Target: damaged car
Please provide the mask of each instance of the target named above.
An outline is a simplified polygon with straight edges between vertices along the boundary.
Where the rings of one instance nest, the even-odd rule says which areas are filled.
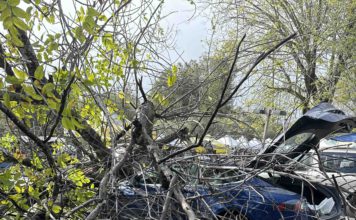
[[[347,116],[345,113],[328,103],[322,103],[313,108],[300,118],[283,134],[277,138],[275,142],[261,150],[248,167],[255,169],[259,169],[263,168],[269,171],[261,174],[265,181],[279,186],[283,188],[299,194],[307,199],[308,207],[318,219],[339,219],[339,217],[346,214],[347,201],[344,201],[344,195],[351,192],[346,188],[339,186],[334,175],[329,176],[324,172],[324,177],[327,181],[321,181],[304,174],[296,172],[296,165],[300,165],[305,159],[310,151],[319,152],[319,144],[322,139],[333,134],[342,132],[349,133],[356,125],[356,117]],[[325,170],[322,163],[319,163],[319,169]]]
[[[263,219],[267,220],[284,219],[318,219],[329,220],[338,219],[345,214],[345,205],[342,201],[342,196],[338,188],[332,185],[309,181],[295,172],[295,163],[299,164],[311,149],[317,151],[321,139],[336,132],[349,132],[356,124],[356,118],[348,116],[328,103],[322,103],[309,111],[299,119],[283,134],[270,145],[265,147],[247,166],[228,166],[224,165],[214,166],[207,164],[196,164],[192,161],[184,168],[177,168],[173,165],[169,168],[179,177],[183,194],[199,219],[243,219],[254,220]],[[116,191],[120,198],[115,201],[116,213],[120,213],[120,219],[159,218],[163,211],[166,198],[169,193],[169,187],[163,187],[158,174],[149,170],[144,170],[141,174],[119,184]],[[185,215],[178,202],[171,196],[171,202],[169,206],[169,219],[186,219]]]
[[[218,167],[193,164],[189,169],[184,171],[173,168],[172,169],[181,179],[185,183],[182,191],[186,199],[194,210],[198,219],[216,219],[225,220],[229,219],[244,220],[258,220],[263,219],[267,220],[286,219],[306,220],[311,219],[311,213],[306,202],[306,198],[302,197],[298,194],[267,182],[261,178],[239,170],[237,167]],[[135,219],[158,218],[162,215],[164,203],[168,189],[165,189],[159,182],[159,175],[151,171],[146,171],[119,186],[118,212],[121,219]],[[187,219],[179,204],[172,196],[167,219]]]
[[[324,185],[335,186],[335,182],[340,190],[341,190],[346,200],[350,205],[355,206],[356,202],[355,194],[356,190],[356,133],[343,133],[339,134],[334,134],[322,140],[319,145],[318,151],[312,150],[305,155],[300,160],[296,160],[295,173],[304,177],[309,181],[314,182],[319,182]],[[352,217],[356,216],[355,210],[348,206],[346,212],[348,216]]]

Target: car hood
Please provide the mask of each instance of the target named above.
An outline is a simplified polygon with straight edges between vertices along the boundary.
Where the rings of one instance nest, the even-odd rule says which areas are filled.
[[[286,132],[281,135],[270,145],[264,147],[249,165],[249,167],[253,167],[257,168],[265,165],[267,160],[276,159],[281,164],[290,160],[287,158],[294,158],[298,156],[302,153],[307,153],[310,149],[317,148],[320,140],[332,133],[339,132],[350,132],[356,125],[356,117],[346,115],[346,114],[329,103],[320,103],[320,104],[311,109],[295,122]],[[285,147],[284,143],[302,133],[307,133],[311,135],[292,148],[281,151],[281,147]],[[284,156],[273,156],[274,153],[279,153],[283,152]]]

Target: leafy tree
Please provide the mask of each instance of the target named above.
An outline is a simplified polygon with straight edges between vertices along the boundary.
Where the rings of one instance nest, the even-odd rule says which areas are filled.
[[[149,167],[159,172],[162,185],[167,188],[175,175],[165,162],[171,158],[202,145],[203,140],[221,109],[229,105],[231,99],[251,75],[256,66],[269,55],[294,36],[290,36],[259,56],[244,73],[236,85],[231,82],[243,37],[237,46],[232,61],[219,61],[231,68],[221,68],[220,83],[212,83],[207,75],[202,75],[209,83],[205,85],[204,98],[211,96],[217,99],[214,105],[209,106],[203,101],[200,110],[206,111],[201,118],[209,118],[202,124],[204,128],[199,136],[199,141],[181,150],[165,155],[161,148],[165,144],[179,138],[184,140],[188,132],[183,123],[179,126],[173,126],[165,115],[177,113],[176,107],[167,111],[165,105],[174,105],[179,98],[171,100],[166,104],[163,99],[157,98],[157,94],[146,94],[143,76],[154,76],[168,69],[166,78],[168,87],[173,87],[177,82],[178,67],[162,61],[160,47],[166,36],[159,25],[162,1],[145,1],[139,2],[127,0],[121,1],[59,1],[0,0],[0,19],[2,27],[0,38],[0,77],[1,95],[0,109],[3,119],[7,123],[0,140],[1,147],[0,162],[11,162],[12,166],[0,172],[0,213],[8,218],[55,219],[64,218],[81,219],[109,218],[117,201],[116,189],[120,182],[126,180],[137,171]],[[172,193],[189,219],[194,219],[195,215],[183,195],[178,185],[173,184]],[[154,137],[154,133],[167,127],[166,132],[161,132],[159,137]],[[220,63],[216,58],[211,64]],[[183,122],[190,118],[181,117]]]
[[[226,79],[227,78],[229,57],[217,56],[212,56],[210,57],[204,57],[198,61],[192,61],[186,64],[180,64],[176,66],[173,66],[172,70],[167,71],[162,74],[155,83],[152,89],[152,97],[157,102],[158,110],[162,112],[161,117],[167,119],[177,119],[175,123],[181,123],[183,118],[189,119],[191,123],[183,120],[184,124],[194,131],[193,134],[199,134],[202,129],[196,122],[205,124],[212,108],[217,104]],[[220,110],[221,115],[231,113],[232,109],[232,103],[230,102]],[[228,87],[228,92],[232,92],[232,81],[230,81]],[[215,134],[215,128],[210,129],[211,134]]]
[[[104,174],[113,166],[110,147],[115,146],[119,133],[124,135],[132,117],[132,109],[137,107],[139,103],[134,94],[135,87],[129,84],[149,63],[154,62],[157,57],[148,58],[150,53],[157,52],[155,39],[164,39],[163,33],[157,24],[162,3],[149,1],[138,4],[127,1],[88,1],[88,5],[78,1],[69,2],[59,1],[6,1],[1,0],[0,4],[2,32],[0,37],[1,97],[0,109],[5,115],[8,128],[2,136],[1,160],[15,164],[2,173],[0,184],[1,196],[2,214],[9,216],[26,216],[30,218],[56,218],[70,214],[75,218],[82,218],[98,200],[94,198],[97,192],[99,183]],[[81,162],[78,155],[70,153],[69,149],[73,147],[84,155]],[[141,17],[131,14],[139,10],[146,15]],[[84,203],[83,209],[72,209]]]
[[[260,47],[250,49],[251,53],[269,45],[272,39],[277,39],[281,36],[286,36],[294,32],[298,33],[298,37],[289,43],[287,47],[280,53],[270,57],[258,71],[260,75],[265,76],[263,86],[255,89],[258,94],[266,94],[266,96],[257,95],[257,103],[267,99],[266,105],[289,107],[291,102],[284,102],[286,95],[305,111],[311,106],[321,101],[336,101],[342,104],[350,103],[346,100],[342,101],[339,97],[350,92],[342,89],[346,87],[342,79],[351,77],[354,71],[353,58],[355,29],[354,25],[355,15],[355,1],[325,1],[311,0],[305,1],[283,0],[273,1],[222,1],[205,3],[214,6],[211,10],[215,11],[217,16],[214,20],[214,28],[227,27],[234,31],[230,31],[229,38],[233,40],[243,30],[248,30],[254,38],[253,42],[260,41]],[[226,48],[227,43],[219,48]],[[344,86],[339,86],[340,82]]]

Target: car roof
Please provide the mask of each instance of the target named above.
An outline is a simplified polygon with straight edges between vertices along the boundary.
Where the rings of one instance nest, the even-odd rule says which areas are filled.
[[[334,136],[329,139],[337,141],[342,142],[352,142],[356,143],[356,133],[348,133],[350,134],[345,134],[337,136]]]
[[[320,151],[329,151],[327,152],[334,151],[341,152],[345,151],[352,152],[356,152],[356,138],[356,133],[347,133],[349,134],[341,133],[343,134],[339,134],[333,135],[327,138],[325,138],[320,141],[319,148]]]

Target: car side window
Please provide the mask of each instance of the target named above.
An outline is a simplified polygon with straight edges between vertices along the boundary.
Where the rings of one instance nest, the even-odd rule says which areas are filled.
[[[322,153],[321,156],[321,161],[323,166],[327,172],[332,172],[351,173],[356,173],[356,154],[346,153]]]

